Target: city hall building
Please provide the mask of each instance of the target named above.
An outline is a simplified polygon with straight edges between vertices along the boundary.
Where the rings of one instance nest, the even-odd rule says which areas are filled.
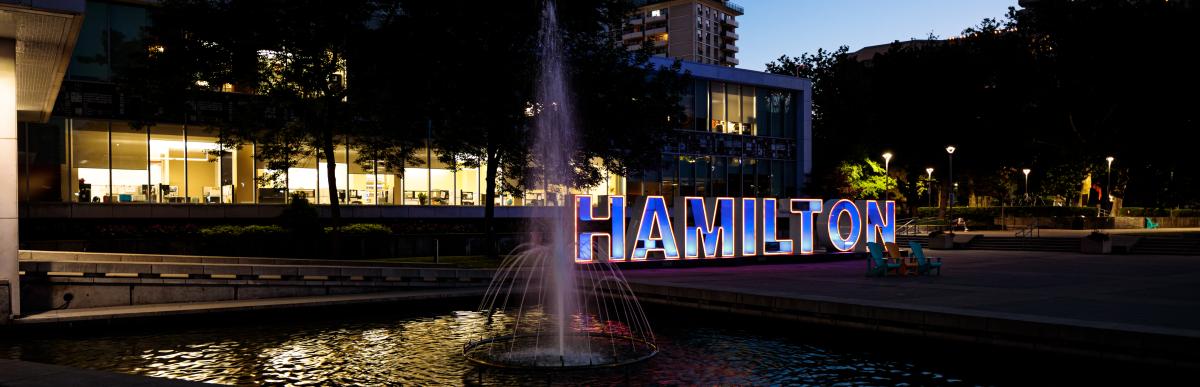
[[[46,119],[21,122],[17,128],[18,149],[17,188],[22,218],[185,217],[200,211],[179,211],[182,207],[223,206],[227,208],[280,207],[298,195],[318,204],[328,204],[334,194],[351,208],[346,214],[356,216],[353,207],[416,206],[431,208],[483,206],[484,174],[478,169],[452,169],[439,161],[437,149],[421,149],[416,155],[423,160],[406,167],[402,174],[360,157],[353,142],[336,148],[337,193],[328,189],[325,160],[309,156],[280,175],[255,158],[255,144],[223,149],[218,141],[219,133],[189,116],[143,128],[132,127],[114,81],[114,70],[127,55],[116,51],[143,48],[135,41],[148,20],[147,6],[127,2],[87,1],[81,27],[52,110]],[[796,197],[810,168],[810,84],[809,80],[728,67],[728,62],[708,64],[684,61],[682,68],[694,77],[682,101],[689,118],[676,132],[674,139],[661,153],[659,167],[626,176],[608,175],[604,182],[584,193],[618,195]],[[498,196],[492,199],[498,207],[544,206],[564,203],[562,198],[547,197],[542,189],[529,189],[522,197]],[[236,93],[214,93],[211,101],[197,102],[197,109],[221,110],[224,98],[236,98]],[[658,65],[670,65],[673,61],[664,54],[653,59]],[[272,212],[247,210],[241,214],[266,214]],[[264,182],[265,175],[279,175],[274,181]]]

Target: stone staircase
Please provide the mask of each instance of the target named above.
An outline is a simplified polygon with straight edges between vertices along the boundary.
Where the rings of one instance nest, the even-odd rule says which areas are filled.
[[[1027,251],[1070,252],[1080,252],[1080,242],[1079,238],[1038,237],[1034,238],[979,236],[963,244],[956,243],[956,247],[975,250],[994,250]],[[914,240],[926,245],[927,238],[922,236],[898,236],[897,239],[902,245]]]
[[[1176,237],[1162,237],[1149,236],[1141,237],[1132,248],[1132,253],[1137,254],[1176,255],[1185,255],[1200,256],[1200,238]]]
[[[1200,238],[1192,237],[1129,235],[1113,235],[1113,254],[1180,255],[1200,256]],[[1080,238],[1060,237],[1010,237],[980,236],[964,243],[960,242],[956,243],[956,248],[978,250],[1040,251],[1055,252],[1080,252]],[[898,243],[905,245],[912,241],[917,241],[927,247],[926,236],[897,236]]]

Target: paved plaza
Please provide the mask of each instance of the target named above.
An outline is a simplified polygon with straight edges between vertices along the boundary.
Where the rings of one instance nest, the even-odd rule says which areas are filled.
[[[1128,325],[1132,328],[1161,328],[1185,331],[1200,336],[1200,256],[1089,255],[1070,253],[970,250],[943,251],[927,250],[927,254],[944,257],[943,276],[869,278],[864,276],[866,262],[859,260],[789,264],[673,269],[627,270],[626,275],[631,282],[774,296],[832,298],[898,306],[951,308],[966,311],[997,312],[1021,315],[1031,318],[1075,319],[1082,323]]]
[[[1194,345],[1200,341],[1200,256],[1104,255],[1011,251],[966,250],[949,251],[927,250],[930,255],[944,257],[943,276],[865,278],[865,260],[716,267],[627,270],[626,275],[638,296],[648,302],[795,319],[814,323],[923,336],[938,336],[949,339],[1132,360],[1152,359],[1156,363],[1196,365]]]

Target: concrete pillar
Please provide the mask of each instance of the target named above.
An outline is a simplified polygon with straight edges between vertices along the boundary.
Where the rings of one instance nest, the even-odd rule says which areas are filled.
[[[6,280],[10,287],[11,310],[13,315],[20,315],[20,294],[18,256],[18,161],[16,87],[15,60],[15,40],[0,38],[0,280]]]

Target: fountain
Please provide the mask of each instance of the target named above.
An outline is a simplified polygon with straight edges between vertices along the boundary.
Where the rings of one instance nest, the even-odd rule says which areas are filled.
[[[534,224],[536,235],[547,236],[523,245],[498,269],[480,306],[490,321],[504,321],[498,335],[468,342],[463,349],[464,356],[477,363],[503,367],[536,368],[578,368],[623,365],[647,359],[657,353],[654,337],[641,307],[618,268],[605,260],[578,266],[574,261],[574,213],[561,210],[556,217]],[[568,198],[576,147],[573,111],[567,91],[561,36],[558,26],[554,0],[546,0],[540,36],[541,63],[537,89],[534,153],[541,168],[547,197]],[[505,318],[492,320],[498,314]]]

